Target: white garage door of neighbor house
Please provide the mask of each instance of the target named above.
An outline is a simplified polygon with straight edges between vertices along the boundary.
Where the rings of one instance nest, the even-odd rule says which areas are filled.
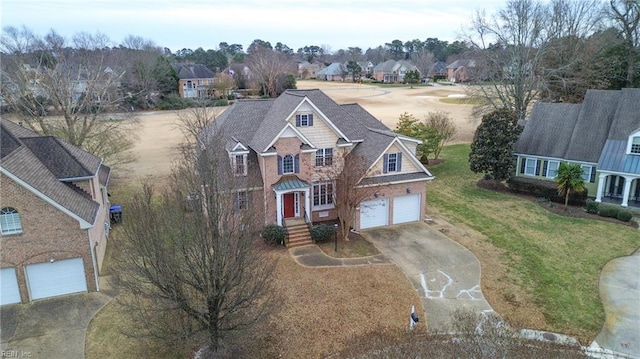
[[[381,198],[362,202],[360,205],[360,228],[363,229],[384,226],[388,225],[388,215],[389,213],[388,198]]]
[[[0,305],[12,304],[21,302],[20,294],[17,279],[16,272],[14,267],[0,268]]]
[[[420,220],[421,196],[419,193],[414,195],[409,195],[396,197],[394,198],[393,221],[394,224],[406,223],[411,222],[415,222]]]
[[[87,291],[87,288],[83,263],[82,258],[72,258],[74,259],[59,260],[52,263],[48,262],[26,265],[26,276],[31,300]]]

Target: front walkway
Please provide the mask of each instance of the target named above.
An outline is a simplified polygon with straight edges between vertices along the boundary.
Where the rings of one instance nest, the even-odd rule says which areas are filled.
[[[320,247],[314,244],[289,249],[289,251],[295,261],[302,266],[311,267],[331,267],[354,266],[385,264],[392,264],[383,254],[378,254],[373,256],[353,258],[337,258],[331,257],[324,253]]]

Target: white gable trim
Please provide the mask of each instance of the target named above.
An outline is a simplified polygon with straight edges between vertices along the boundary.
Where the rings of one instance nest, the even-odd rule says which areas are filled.
[[[339,128],[331,121],[329,119],[321,110],[306,97],[305,97],[287,117],[288,119],[294,116],[299,109],[304,103],[308,103],[312,107],[314,111],[318,113],[322,119],[338,136],[340,138],[344,138],[347,142],[351,142]]]
[[[282,129],[266,147],[262,152],[265,152],[272,147],[275,143],[285,132],[290,130],[294,132],[297,137],[304,143],[309,145],[314,148],[316,147],[298,130],[291,123],[287,122],[287,123]]]
[[[427,173],[429,176],[433,177],[433,176],[407,147],[402,142],[397,136],[394,139],[371,165],[367,170],[367,173],[380,161],[390,148],[394,144],[398,144],[401,150],[411,161],[415,166],[419,168],[421,172]],[[376,178],[383,175],[378,175]]]
[[[64,213],[78,221],[81,229],[88,229],[94,226],[93,224],[86,221],[80,217],[76,214],[64,207],[30,185],[11,173],[3,167],[0,167],[0,172],[31,192],[46,202],[50,204]],[[100,205],[99,211],[102,210],[102,205]]]
[[[629,135],[627,142],[626,154],[629,155],[637,155],[637,153],[632,153],[631,151],[633,139],[636,137],[640,137],[640,129],[637,130]]]
[[[237,142],[236,144],[231,151],[231,152],[242,151],[248,151],[248,148],[241,143],[242,142]]]

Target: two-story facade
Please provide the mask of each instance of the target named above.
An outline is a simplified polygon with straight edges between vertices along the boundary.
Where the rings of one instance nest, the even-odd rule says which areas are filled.
[[[210,90],[209,89],[214,82],[215,77],[215,73],[202,64],[182,63],[172,64],[179,78],[178,91],[181,98],[204,98],[209,97]]]
[[[73,293],[99,290],[98,276],[105,253],[109,228],[109,205],[107,189],[111,170],[98,158],[55,137],[39,135],[17,124],[3,119],[0,130],[1,149],[0,180],[0,275],[0,305],[11,304]]]
[[[404,82],[404,77],[408,71],[420,71],[417,67],[408,61],[404,60],[388,60],[375,66],[372,71],[374,79],[379,82],[390,83],[400,83]]]
[[[621,90],[588,90],[582,104],[544,103],[536,103],[519,139],[514,146],[514,152],[517,158],[516,175],[547,180],[554,180],[561,162],[579,163],[583,170],[583,178],[590,197],[594,197],[597,202],[605,201],[627,206],[640,207],[640,89],[623,89]]]
[[[353,220],[355,230],[422,220],[425,212],[426,198],[426,182],[434,178],[415,156],[416,147],[419,141],[396,134],[357,104],[339,105],[319,90],[288,90],[276,99],[240,100],[224,111],[215,122],[217,126],[208,128],[210,136],[224,136],[227,150],[221,155],[229,157],[232,171],[235,175],[252,177],[254,182],[247,191],[251,194],[239,194],[241,202],[249,198],[264,219],[264,223],[285,225],[288,219],[301,219],[308,223],[337,219],[335,203],[336,184],[329,174],[342,171],[340,159],[353,154],[367,163],[367,173],[358,184],[358,188],[375,188],[375,193],[361,203]]]

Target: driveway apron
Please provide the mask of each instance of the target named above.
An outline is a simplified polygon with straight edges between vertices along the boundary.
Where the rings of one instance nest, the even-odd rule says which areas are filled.
[[[40,300],[25,304],[18,304],[1,307],[1,336],[2,340],[0,346],[4,357],[27,358],[46,358],[50,359],[65,358],[84,358],[86,332],[89,324],[95,314],[111,300],[110,296],[97,292],[93,292]]]
[[[376,248],[402,269],[409,279],[420,296],[427,318],[427,325],[431,331],[444,332],[452,331],[453,314],[459,309],[485,315],[494,312],[482,294],[480,283],[481,273],[479,261],[469,250],[436,230],[423,223],[413,223],[363,231],[362,233]]]
[[[599,284],[600,295],[605,313],[605,322],[601,331],[595,340],[593,346],[598,346],[605,349],[635,357],[640,357],[640,278],[637,273],[640,266],[640,250],[637,250],[633,255],[617,258],[608,262],[602,269]]]

